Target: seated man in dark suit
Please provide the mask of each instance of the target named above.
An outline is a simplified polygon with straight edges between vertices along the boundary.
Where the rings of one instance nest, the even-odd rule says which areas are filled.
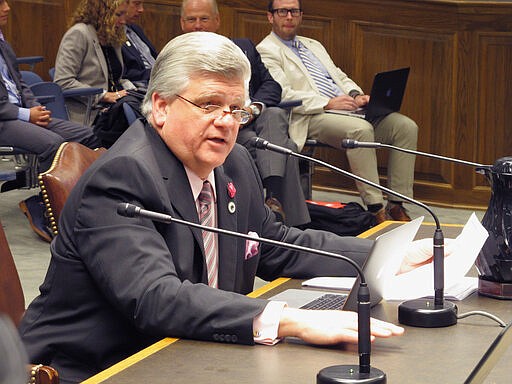
[[[76,141],[92,148],[99,147],[99,142],[90,127],[51,117],[51,112],[37,102],[31,90],[23,81],[20,73],[16,64],[16,56],[10,45],[5,40],[3,34],[0,29],[0,145],[14,146],[38,155],[40,172],[44,172],[50,167],[55,154],[61,144],[65,141]],[[51,236],[44,217],[44,205],[39,195],[20,202],[20,207],[29,220],[32,228],[40,237],[47,241],[51,241]],[[5,27],[10,8],[6,1],[0,0],[0,28]]]
[[[140,88],[146,88],[154,62],[157,56],[157,52],[155,48],[146,36],[140,26],[136,24],[144,11],[143,0],[128,0],[128,5],[126,17],[126,29],[127,41],[123,44],[122,49],[123,60],[125,67],[125,72],[124,77],[128,79],[135,85]]]
[[[156,61],[142,108],[147,121],[138,120],[86,171],[69,196],[60,218],[59,233],[52,243],[49,269],[39,295],[29,306],[19,326],[30,360],[50,364],[57,369],[62,383],[81,381],[167,336],[251,345],[255,343],[272,344],[287,336],[295,336],[314,344],[336,344],[342,342],[357,342],[357,314],[345,311],[310,311],[286,307],[285,303],[245,296],[253,289],[255,276],[268,280],[281,276],[306,278],[321,275],[355,275],[354,268],[342,260],[287,250],[257,243],[258,236],[319,249],[337,250],[361,266],[367,256],[373,241],[351,237],[340,237],[328,232],[300,229],[284,226],[264,203],[261,180],[251,155],[236,141],[239,125],[246,121],[250,64],[238,47],[225,37],[207,32],[195,32],[177,36],[163,48]],[[187,221],[256,236],[252,241],[223,235],[176,223],[161,224],[142,217],[130,218],[116,213],[120,203],[132,203],[149,210],[159,211]],[[373,318],[370,329],[375,338],[403,334],[403,328]]]
[[[256,135],[273,143],[297,151],[297,146],[288,136],[288,114],[276,105],[281,101],[281,86],[274,80],[265,66],[252,41],[248,39],[233,39],[234,43],[240,47],[251,63],[251,78],[249,86],[250,106],[252,116],[251,120],[240,128],[237,142],[247,147],[254,157],[266,191],[266,203],[287,225],[298,226],[311,222],[300,181],[298,163],[296,158],[284,156],[270,151],[258,150],[252,147],[250,139]],[[217,32],[220,26],[220,18],[216,0],[184,0],[181,9],[181,27],[184,32],[199,31]]]

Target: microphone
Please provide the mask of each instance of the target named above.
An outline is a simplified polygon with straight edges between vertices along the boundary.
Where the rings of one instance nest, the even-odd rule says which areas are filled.
[[[428,206],[416,200],[342,169],[334,166],[321,160],[304,155],[270,143],[268,141],[258,137],[253,137],[250,142],[258,149],[265,149],[292,156],[327,167],[327,168],[351,178],[398,197],[424,209],[433,217],[436,227],[433,239],[433,260],[434,282],[434,299],[422,298],[406,301],[400,304],[398,308],[398,320],[402,324],[418,327],[432,328],[450,326],[457,323],[457,308],[455,304],[444,300],[444,237],[438,217],[435,214]]]
[[[429,157],[437,159],[475,167],[484,167],[484,165],[477,163],[453,158],[414,150],[399,147],[387,144],[376,142],[361,142],[356,140],[350,139],[342,139],[342,147],[346,149],[361,148],[387,148],[411,154]]]
[[[278,247],[303,252],[311,253],[343,260],[353,266],[360,278],[357,298],[358,304],[358,343],[359,365],[343,365],[328,367],[320,371],[318,375],[326,377],[326,382],[347,383],[386,383],[386,376],[384,372],[376,368],[370,366],[371,343],[370,338],[370,292],[362,268],[353,260],[340,254],[306,247],[261,237],[254,237],[250,235],[219,228],[207,226],[173,217],[173,216],[144,209],[129,203],[119,203],[116,210],[119,215],[131,218],[140,217],[164,223],[174,223],[212,232],[219,234],[236,237],[268,244]],[[329,381],[332,374],[334,368],[336,381]]]

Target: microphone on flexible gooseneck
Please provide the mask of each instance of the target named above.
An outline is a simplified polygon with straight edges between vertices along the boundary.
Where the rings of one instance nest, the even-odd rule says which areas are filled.
[[[122,216],[129,217],[141,217],[160,222],[167,223],[174,223],[196,228],[220,234],[236,237],[268,244],[278,247],[303,252],[311,253],[343,260],[353,266],[360,278],[360,283],[357,296],[358,306],[358,343],[359,365],[343,365],[328,367],[320,371],[318,375],[330,380],[331,377],[335,377],[336,381],[318,381],[320,383],[324,382],[345,383],[386,383],[386,377],[385,373],[378,369],[370,366],[371,341],[370,336],[370,293],[362,268],[354,261],[346,256],[322,250],[314,249],[298,245],[286,243],[275,240],[259,237],[256,238],[250,235],[219,228],[206,226],[192,222],[176,218],[169,215],[143,209],[133,204],[127,203],[119,203],[117,207],[117,213]],[[332,370],[335,370],[336,375],[332,376]]]
[[[251,142],[256,148],[269,150],[295,157],[324,166],[334,171],[400,198],[424,209],[433,217],[436,227],[433,239],[433,260],[434,282],[434,300],[428,299],[418,299],[406,301],[400,304],[398,310],[398,319],[400,323],[412,326],[433,328],[453,325],[457,323],[457,307],[452,303],[444,300],[444,236],[438,218],[428,206],[416,200],[387,188],[318,159],[313,158],[276,145],[258,137],[254,137]]]
[[[381,148],[387,148],[411,154],[429,157],[441,160],[449,161],[455,163],[477,167],[482,167],[485,165],[464,160],[428,153],[423,152],[399,147],[387,144],[376,142],[361,142],[356,140],[350,139],[342,139],[342,147],[346,149],[361,148],[372,148],[376,149]]]

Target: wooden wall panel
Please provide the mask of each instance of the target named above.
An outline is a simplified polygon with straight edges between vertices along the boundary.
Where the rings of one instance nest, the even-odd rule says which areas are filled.
[[[510,84],[512,77],[512,33],[483,33],[478,35],[478,86],[475,98],[477,105],[483,106],[478,110],[478,125],[479,129],[476,133],[475,149],[477,153],[477,161],[487,163],[495,160],[487,155],[491,153],[498,157],[508,156],[512,155],[512,121],[510,117],[512,105],[512,88]]]
[[[148,33],[148,35],[155,46],[159,50],[163,48],[167,42],[177,35],[181,34],[180,19],[180,2],[174,2],[174,5],[168,1],[152,1],[146,0],[144,3],[144,13],[142,17],[141,24]]]
[[[460,0],[317,0],[303,1],[304,21],[301,34],[315,38],[324,44],[337,64],[368,92],[375,72],[403,66],[411,66],[411,72],[402,111],[416,121],[420,127],[419,150],[487,164],[500,157],[512,154],[511,122],[508,116],[512,106],[512,66],[512,1]],[[35,70],[47,79],[47,70],[53,65],[60,40],[67,28],[67,21],[80,0],[10,0],[12,15],[4,33],[19,55],[43,55],[47,60]],[[418,199],[443,205],[485,207],[489,198],[489,188],[486,180],[469,167],[418,157],[415,170],[415,195]],[[249,37],[257,44],[270,30],[266,15],[267,0],[218,0],[222,20],[220,33],[230,37]],[[145,0],[145,12],[141,23],[148,36],[159,50],[180,31],[179,16],[181,0]],[[314,179],[317,188],[355,191],[353,183],[319,168]],[[325,160],[347,168],[345,152],[326,148],[317,154]],[[387,152],[381,149],[378,153],[381,174],[384,178]]]

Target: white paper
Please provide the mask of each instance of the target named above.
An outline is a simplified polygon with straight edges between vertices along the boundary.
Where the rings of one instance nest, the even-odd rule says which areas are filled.
[[[482,226],[474,212],[468,220],[459,236],[455,239],[446,239],[445,246],[447,251],[452,250],[451,254],[445,258],[445,298],[449,300],[461,300],[477,290],[478,278],[465,276],[475,262],[476,258],[488,235],[487,230]],[[432,262],[403,274],[391,276],[382,295],[385,300],[406,300],[429,296],[433,296],[434,292],[433,282],[434,278]],[[317,288],[321,288],[345,290],[351,290],[356,278],[340,277],[318,277],[304,281],[301,285]],[[397,259],[388,262],[399,267],[404,256],[403,254],[397,253]],[[430,243],[433,239],[429,238],[425,240]]]
[[[461,291],[476,289],[476,279],[465,279],[465,276],[474,263],[479,252],[488,236],[488,231],[482,226],[474,212],[465,225],[461,233],[450,246],[453,251],[449,256],[445,257],[445,279],[446,295],[463,298]],[[432,262],[413,270],[399,275],[393,276],[386,285],[384,292],[384,299],[389,300],[407,300],[427,296],[432,296],[434,292],[433,282],[434,278]]]

